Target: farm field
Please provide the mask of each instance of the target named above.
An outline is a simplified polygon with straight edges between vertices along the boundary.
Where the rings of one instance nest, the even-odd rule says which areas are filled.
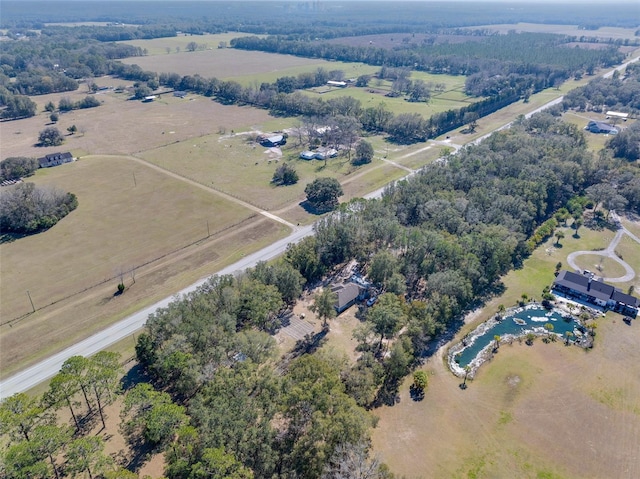
[[[165,95],[151,103],[129,100],[130,93],[115,93],[111,90],[95,95],[103,104],[95,109],[75,110],[61,114],[57,125],[51,125],[48,113],[44,112],[44,106],[51,100],[56,106],[62,98],[66,97],[75,102],[87,96],[87,89],[82,85],[78,91],[32,97],[38,106],[38,113],[35,117],[3,123],[0,132],[3,158],[11,156],[25,156],[38,157],[58,151],[71,151],[76,157],[88,154],[104,154],[127,155],[214,132],[223,126],[229,130],[245,128],[270,119],[268,112],[252,108],[222,105],[202,96],[190,95],[183,99]],[[54,126],[64,133],[70,125],[76,125],[79,132],[72,136],[67,135],[65,143],[59,147],[41,148],[35,146],[39,132],[48,126]],[[131,83],[104,76],[95,82],[100,85],[117,87]]]
[[[640,371],[640,354],[635,346],[640,340],[640,329],[637,322],[628,327],[619,315],[609,312],[605,318],[599,320],[595,348],[587,351],[574,347],[566,347],[560,342],[545,344],[538,340],[532,347],[521,344],[503,345],[496,356],[481,368],[466,390],[458,388],[461,379],[452,376],[443,360],[445,349],[427,360],[424,370],[429,373],[429,385],[424,400],[415,403],[409,396],[410,378],[401,386],[399,403],[392,407],[385,407],[375,410],[380,419],[373,437],[374,449],[395,473],[413,477],[435,478],[500,477],[562,478],[637,477],[640,473],[640,385],[636,382]],[[507,291],[469,316],[470,322],[458,332],[451,345],[482,321],[495,314],[498,304],[513,306],[523,292],[538,299],[543,287],[552,282],[555,262],[566,261],[567,254],[575,250],[601,248],[611,240],[612,232],[591,230],[582,227],[580,239],[572,238],[567,230],[560,249],[554,245],[555,239],[538,248],[522,269],[512,271],[503,280]],[[635,267],[640,256],[640,249],[623,241],[629,262]],[[624,291],[628,285],[616,284]]]
[[[159,55],[166,55],[169,53],[192,52],[187,52],[187,45],[192,42],[198,43],[198,50],[217,50],[222,42],[228,44],[232,39],[245,36],[253,36],[264,37],[261,35],[256,35],[240,32],[226,32],[228,33],[197,35],[182,34],[172,37],[165,37],[149,39],[131,40],[117,42],[135,46],[146,50],[146,55],[150,56]]]
[[[256,249],[286,235],[288,228],[257,216],[255,212],[220,197],[216,193],[164,174],[132,158],[94,156],[48,170],[41,170],[33,179],[36,184],[51,185],[76,194],[80,203],[77,209],[48,231],[0,245],[1,297],[0,314],[3,319],[0,354],[4,374],[36,351],[42,357],[63,342],[68,344],[97,330],[115,316],[122,316],[173,292],[239,257],[242,253]],[[114,297],[115,288],[121,277],[130,290],[121,297]],[[27,290],[38,311],[32,315]],[[10,325],[6,322],[21,318]]]
[[[343,70],[348,77],[376,72],[376,67],[355,63],[332,62],[319,59],[311,59],[288,55],[252,51],[238,50],[230,48],[211,50],[204,50],[138,57],[123,59],[122,63],[139,65],[142,69],[157,72],[177,73],[181,75],[193,75],[198,74],[205,78],[217,78],[227,80],[235,80],[244,85],[248,86],[255,83],[259,86],[262,82],[274,82],[277,78],[285,76],[295,76],[303,72],[312,72],[320,68],[328,70]],[[153,40],[136,41],[136,46],[143,46],[144,42],[152,42]]]
[[[577,25],[562,25],[546,24],[524,23],[518,23],[516,24],[506,24],[484,25],[470,27],[466,27],[467,29],[478,30],[487,30],[494,31],[505,34],[513,30],[517,32],[550,33],[565,35],[576,36],[594,37],[606,39],[636,39],[635,33],[635,29],[614,27],[601,27],[596,30],[586,30],[582,29]]]

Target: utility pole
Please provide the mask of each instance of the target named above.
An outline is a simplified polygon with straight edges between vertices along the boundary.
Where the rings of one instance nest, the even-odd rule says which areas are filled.
[[[31,297],[30,294],[29,290],[26,291],[27,294],[32,307],[32,312],[34,312],[35,314],[36,309],[33,302]]]
[[[208,236],[206,237],[210,237],[210,233],[209,222],[207,219],[207,226]]]

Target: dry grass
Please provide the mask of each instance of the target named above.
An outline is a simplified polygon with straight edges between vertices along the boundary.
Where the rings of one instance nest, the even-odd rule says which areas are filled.
[[[624,276],[625,270],[622,265],[611,259],[603,256],[586,254],[576,257],[576,262],[581,269],[585,269],[593,271],[599,276],[606,278],[615,278]]]
[[[588,352],[559,343],[503,346],[491,362],[481,368],[478,375],[466,391],[459,388],[460,379],[453,377],[439,355],[429,359],[424,369],[429,373],[430,384],[423,402],[413,402],[409,395],[410,379],[400,389],[401,402],[393,407],[382,407],[375,412],[381,418],[373,438],[374,448],[396,473],[410,477],[441,478],[535,478],[638,477],[640,473],[640,355],[636,346],[640,338],[638,323],[628,327],[617,314],[610,313],[599,324],[595,348]],[[507,290],[483,309],[472,327],[495,312],[498,304],[511,305],[523,291],[538,297],[542,287],[553,280],[553,265],[574,250],[591,248],[606,241],[606,234],[582,228],[583,240],[565,237],[563,249],[550,248],[550,243],[538,249],[520,270],[511,271],[504,279]],[[637,262],[639,250],[636,244],[633,254]]]
[[[67,137],[64,145],[54,148],[35,148],[39,132],[49,125],[48,114],[42,111],[48,100],[57,105],[61,97],[68,97],[74,102],[86,97],[87,91],[82,89],[76,92],[33,97],[40,112],[37,116],[26,119],[2,123],[0,138],[2,145],[2,156],[27,156],[38,157],[51,152],[70,150],[75,156],[86,154],[119,154],[126,155],[155,148],[160,146],[216,132],[221,125],[228,130],[248,128],[270,118],[266,111],[246,107],[228,106],[222,105],[202,96],[190,95],[183,99],[176,98],[171,95],[165,95],[151,104],[128,100],[129,94],[108,92],[95,95],[103,104],[97,108],[73,111],[62,114],[56,127],[65,134],[68,126],[76,125],[80,133]],[[115,87],[122,83],[118,80],[104,78],[100,80]]]
[[[250,85],[255,83],[258,87],[263,82],[274,82],[277,78],[285,76],[295,76],[303,72],[312,72],[319,68],[323,68],[327,70],[343,70],[348,77],[374,73],[375,67],[357,63],[330,62],[325,60],[304,58],[290,55],[231,49],[219,49],[215,48],[204,50],[137,57],[124,59],[122,63],[139,65],[142,69],[157,72],[173,72],[183,75],[193,75],[198,74],[205,78],[215,78],[238,81],[243,84]],[[146,41],[128,42],[144,47]],[[170,39],[164,39],[166,43]]]
[[[5,376],[16,366],[46,355],[92,333],[111,322],[164,297],[238,259],[244,253],[255,250],[286,234],[286,229],[272,221],[256,217],[254,212],[219,197],[216,193],[173,178],[132,159],[105,156],[94,157],[40,172],[33,180],[39,184],[51,184],[76,194],[79,201],[79,208],[48,231],[1,245],[1,312],[4,323],[30,312],[31,308],[25,291],[29,290],[38,311],[2,328],[0,358]],[[112,296],[121,274],[129,289],[121,298]],[[135,268],[135,285],[130,271]]]
[[[238,260],[242,257],[287,235],[288,229],[280,224],[264,218],[247,222],[239,227],[170,255],[163,260],[138,270],[135,285],[129,276],[125,276],[126,292],[120,297],[114,296],[116,281],[92,288],[81,295],[76,295],[26,317],[10,326],[4,324],[0,338],[0,360],[4,377],[66,347],[131,314],[160,300]]]
[[[630,28],[608,27],[602,27],[597,30],[583,30],[577,25],[560,25],[548,24],[526,23],[518,23],[516,24],[501,24],[467,27],[473,29],[484,29],[494,31],[505,34],[512,30],[517,32],[550,33],[581,37],[581,36],[602,38],[606,39],[610,38],[615,39],[629,39],[631,40],[636,38],[635,29]]]
[[[56,226],[45,232],[2,245],[2,276],[13,280],[2,282],[2,304],[0,308],[3,318],[12,318],[31,311],[24,291],[29,290],[36,305],[42,307],[67,295],[128,271],[207,237],[207,223],[212,234],[219,233],[252,216],[252,212],[240,206],[221,199],[216,194],[202,190],[153,170],[130,159],[101,156],[83,160],[48,170],[41,170],[33,179],[37,185],[51,185],[77,194],[79,207]],[[48,270],[46,275],[41,274],[43,266]]]

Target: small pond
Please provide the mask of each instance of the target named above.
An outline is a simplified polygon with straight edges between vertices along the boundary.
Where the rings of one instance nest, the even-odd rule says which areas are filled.
[[[484,348],[494,341],[494,336],[499,335],[503,339],[509,336],[522,336],[536,328],[536,332],[544,332],[544,326],[547,322],[553,325],[553,333],[563,336],[568,331],[572,332],[579,327],[579,323],[572,319],[565,319],[559,311],[555,310],[550,311],[537,304],[531,304],[507,313],[503,319],[484,329],[478,328],[466,338],[467,346],[456,355],[459,366],[463,368],[472,362]]]

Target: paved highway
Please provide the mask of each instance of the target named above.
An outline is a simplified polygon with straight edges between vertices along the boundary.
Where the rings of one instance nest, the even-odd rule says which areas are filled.
[[[100,332],[8,378],[0,383],[0,398],[4,398],[29,389],[55,375],[60,369],[65,360],[74,355],[89,356],[129,336],[143,327],[149,315],[158,309],[165,307],[178,296],[182,296],[195,290],[205,282],[210,276],[208,276],[173,295],[162,300],[130,316]],[[297,227],[289,236],[272,244],[257,252],[247,256],[217,273],[218,275],[233,274],[254,266],[260,261],[267,261],[276,257],[284,252],[288,244],[298,242],[307,236],[313,234],[313,226]]]
[[[127,337],[143,327],[148,316],[160,308],[166,307],[177,296],[181,296],[195,290],[207,280],[208,276],[190,286],[132,315],[104,330],[0,382],[0,399],[27,390],[52,377],[58,372],[65,360],[74,355],[89,356]],[[217,273],[221,275],[236,273],[254,266],[260,261],[267,261],[276,257],[284,252],[288,244],[300,242],[304,237],[313,235],[313,225],[295,228],[290,235],[253,254],[249,255]],[[561,102],[562,96],[527,114],[527,117]],[[385,188],[385,186],[365,196],[367,199],[380,197]],[[636,57],[615,69],[622,70],[630,63],[638,61],[640,57]],[[490,133],[472,142],[477,144],[492,133]],[[612,76],[613,70],[602,76],[606,78]],[[509,127],[511,122],[497,129],[501,130]],[[416,173],[412,172],[407,177]]]

